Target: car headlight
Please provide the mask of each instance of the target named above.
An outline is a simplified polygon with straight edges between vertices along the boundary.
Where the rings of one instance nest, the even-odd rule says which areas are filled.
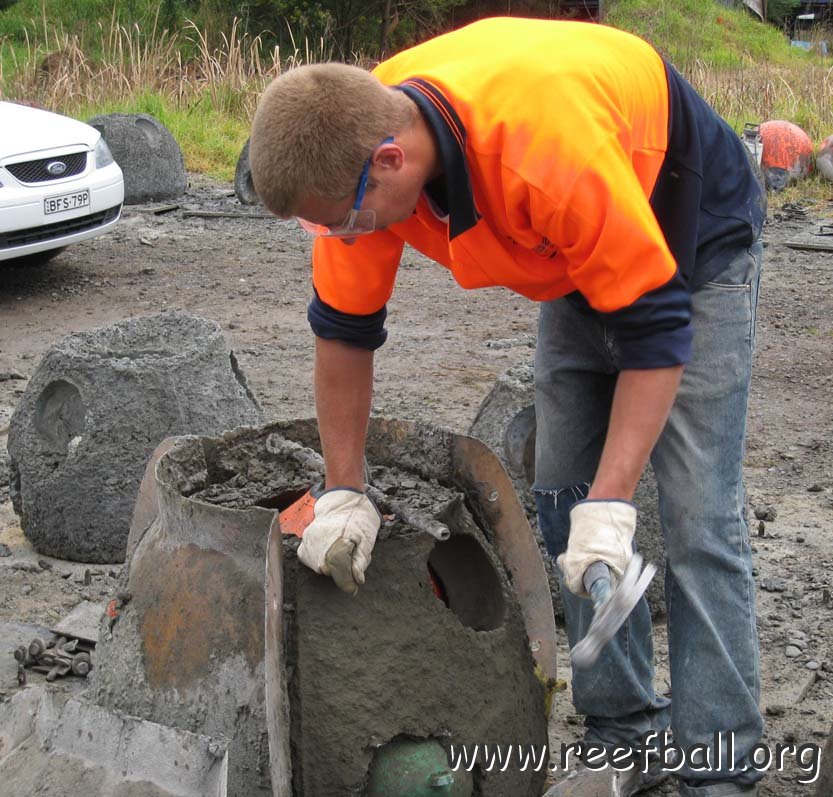
[[[98,141],[95,148],[95,158],[96,168],[102,168],[114,163],[114,159],[110,150],[106,142],[102,136]]]

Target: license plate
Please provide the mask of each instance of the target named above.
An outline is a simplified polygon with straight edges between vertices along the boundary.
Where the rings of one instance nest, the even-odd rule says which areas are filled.
[[[46,215],[68,211],[88,206],[90,205],[89,190],[71,193],[44,199],[44,212]]]

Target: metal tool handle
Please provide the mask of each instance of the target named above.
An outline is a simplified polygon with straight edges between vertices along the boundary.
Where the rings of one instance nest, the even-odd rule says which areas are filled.
[[[611,592],[611,579],[609,567],[602,561],[595,562],[586,569],[583,577],[583,581],[585,589],[590,595],[593,601],[595,610],[605,603],[609,597]]]

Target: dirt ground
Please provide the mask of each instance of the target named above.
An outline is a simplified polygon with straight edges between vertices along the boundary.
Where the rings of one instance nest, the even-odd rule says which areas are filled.
[[[312,340],[305,314],[310,293],[309,240],[292,224],[265,217],[262,209],[240,207],[229,186],[191,175],[191,188],[177,210],[156,216],[149,206],[128,208],[116,232],[70,248],[46,266],[22,269],[0,263],[0,431],[41,357],[59,336],[131,316],[178,308],[216,320],[225,331],[268,417],[287,418],[312,416]],[[752,521],[762,661],[762,702],[767,718],[767,743],[823,744],[833,719],[833,586],[833,401],[833,257],[827,252],[788,249],[785,240],[818,229],[818,216],[832,211],[829,206],[806,214],[793,211],[772,212],[765,233],[765,270],[759,308],[757,350],[750,405],[746,469],[750,514],[765,518]],[[378,353],[374,414],[431,421],[465,432],[499,372],[532,359],[537,310],[533,304],[500,288],[467,293],[454,285],[447,271],[406,250],[388,317],[389,341]],[[97,566],[84,584],[84,566],[38,557],[27,545],[9,503],[4,453],[5,435],[0,432],[0,620],[52,624],[82,598],[101,600],[115,587],[118,567]],[[767,797],[815,794],[815,785],[800,785],[808,777],[788,754],[784,771],[769,774],[760,793]],[[568,690],[558,695],[551,724],[551,743],[556,746],[580,737],[582,719],[573,714]],[[658,688],[667,691],[667,649],[662,620],[657,625]],[[560,676],[569,680],[568,653],[562,638]],[[234,218],[188,215],[207,211],[241,214]]]

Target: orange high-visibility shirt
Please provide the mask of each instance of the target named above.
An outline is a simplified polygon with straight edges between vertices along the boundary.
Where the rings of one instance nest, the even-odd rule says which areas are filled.
[[[647,346],[654,353],[627,358],[629,367],[653,367],[685,361],[690,338],[687,289],[703,235],[697,229],[703,206],[699,165],[718,137],[738,139],[645,41],[619,30],[587,23],[500,18],[478,22],[405,51],[380,64],[373,73],[385,84],[398,87],[414,100],[435,134],[443,167],[445,194],[436,203],[424,192],[411,219],[357,239],[350,247],[337,239],[317,238],[313,252],[313,280],[316,296],[309,314],[315,333],[373,347],[385,339],[379,333],[405,241],[446,268],[464,289],[502,285],[535,300],[548,300],[576,292],[596,312],[623,316],[627,339],[652,338],[661,332],[667,340],[666,354],[657,356],[657,340]],[[752,240],[752,210],[733,218],[721,234],[739,230]],[[673,206],[680,183],[687,185],[679,211],[695,218],[675,218]],[[728,180],[729,193],[751,192],[747,180]],[[692,123],[699,132],[693,166],[685,162],[691,151]],[[683,154],[669,162],[670,130]],[[659,209],[651,206],[654,192],[672,198]],[[679,123],[675,131],[671,117],[676,106]],[[354,335],[357,322],[367,329]]]

